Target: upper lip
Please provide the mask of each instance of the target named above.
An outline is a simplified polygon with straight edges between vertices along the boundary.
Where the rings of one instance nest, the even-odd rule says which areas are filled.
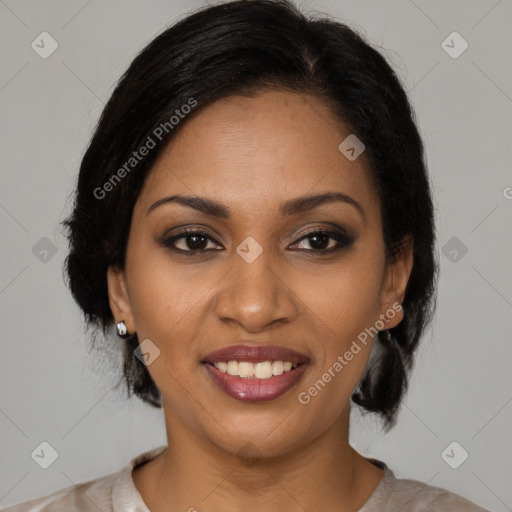
[[[275,345],[261,345],[255,346],[240,344],[226,347],[214,351],[205,356],[202,362],[207,363],[226,362],[230,360],[251,362],[255,363],[263,361],[288,361],[294,364],[298,364],[308,362],[309,358],[305,355],[291,349]]]

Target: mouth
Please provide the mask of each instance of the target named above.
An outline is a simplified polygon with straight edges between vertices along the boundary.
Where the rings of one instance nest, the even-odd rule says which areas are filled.
[[[261,402],[273,400],[281,396],[295,386],[301,378],[310,361],[308,357],[290,349],[273,345],[259,346],[235,345],[208,354],[202,362],[213,381],[220,389],[233,398],[245,402]]]

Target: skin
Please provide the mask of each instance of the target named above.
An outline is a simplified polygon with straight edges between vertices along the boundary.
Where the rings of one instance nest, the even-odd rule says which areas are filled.
[[[298,401],[298,393],[308,390],[365,329],[373,326],[395,304],[402,302],[412,266],[412,240],[405,240],[403,251],[394,263],[386,265],[379,198],[373,186],[364,154],[350,162],[337,148],[350,133],[320,100],[310,95],[266,90],[251,98],[237,96],[223,99],[197,112],[184,122],[149,174],[133,210],[125,269],[108,268],[109,301],[115,319],[125,321],[129,333],[137,332],[140,341],[149,338],[162,352],[147,368],[161,392],[169,447],[161,456],[133,470],[134,483],[151,511],[254,511],[356,511],[368,500],[384,473],[349,446],[350,397],[365,370],[373,339],[305,406]],[[214,384],[200,360],[213,350],[236,344],[244,340],[254,345],[275,344],[295,349],[312,360],[298,385],[275,400],[256,404],[240,402],[228,396]],[[342,192],[359,202],[364,214],[347,202],[329,202],[292,216],[283,216],[278,208],[286,200],[329,191]],[[205,197],[219,201],[232,211],[230,218],[218,218],[176,203],[166,203],[146,213],[155,201],[174,194]],[[208,233],[203,245],[186,238],[174,242],[183,252],[199,246],[212,251],[189,257],[161,244],[158,239],[175,236],[185,225]],[[345,229],[354,239],[352,244],[326,256],[320,252],[337,245],[335,238],[313,239],[303,236],[313,227],[336,232]],[[235,250],[250,235],[264,250],[256,260],[247,264]],[[404,318],[401,309],[383,328],[392,328]],[[238,457],[241,450],[252,458]]]

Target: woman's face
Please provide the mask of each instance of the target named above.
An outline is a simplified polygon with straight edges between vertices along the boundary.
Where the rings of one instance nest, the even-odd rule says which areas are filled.
[[[124,319],[130,333],[136,330],[144,352],[149,353],[148,369],[163,397],[167,428],[184,429],[234,454],[249,443],[259,452],[268,456],[286,453],[345,423],[348,417],[350,398],[367,364],[375,331],[396,326],[403,317],[399,308],[412,265],[411,249],[393,265],[386,267],[379,200],[368,173],[364,153],[353,161],[338,148],[349,134],[322,103],[312,96],[274,91],[251,97],[232,97],[214,103],[186,121],[148,175],[133,212],[124,271],[108,269],[110,305],[117,321]],[[246,346],[215,355],[210,353],[237,345]],[[195,198],[191,200],[160,200],[173,196]],[[322,199],[302,201],[306,197],[328,195]],[[297,363],[291,370],[279,361]],[[299,354],[285,354],[286,348]],[[384,315],[390,319],[383,328]]]

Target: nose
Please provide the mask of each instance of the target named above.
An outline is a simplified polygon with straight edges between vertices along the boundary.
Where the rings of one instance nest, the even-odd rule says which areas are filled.
[[[296,316],[299,310],[297,298],[294,296],[285,261],[278,267],[269,251],[265,251],[254,261],[248,263],[234,253],[234,268],[223,281],[223,286],[217,295],[215,302],[215,312],[220,321],[238,324],[248,332],[254,333],[262,331],[275,324],[291,322]]]

